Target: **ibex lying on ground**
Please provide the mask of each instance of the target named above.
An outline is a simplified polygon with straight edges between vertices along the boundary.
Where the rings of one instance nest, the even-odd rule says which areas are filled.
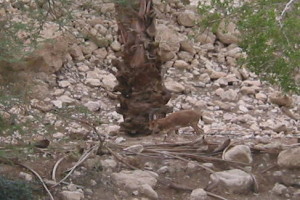
[[[158,119],[151,121],[149,125],[149,129],[152,130],[152,133],[157,133],[162,132],[167,134],[173,131],[177,133],[179,128],[191,126],[198,135],[199,135],[204,132],[203,131],[202,129],[198,127],[198,122],[202,117],[202,113],[201,111],[189,110],[183,110],[181,111],[175,112],[171,114],[164,118]]]

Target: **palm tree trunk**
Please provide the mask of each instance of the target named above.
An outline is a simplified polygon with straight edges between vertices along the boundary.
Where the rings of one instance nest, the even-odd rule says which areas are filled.
[[[115,3],[119,40],[124,47],[121,60],[114,60],[113,64],[118,69],[116,76],[118,83],[115,90],[120,92],[119,99],[120,105],[117,109],[117,112],[123,115],[124,120],[121,124],[121,131],[131,135],[150,134],[148,126],[154,112],[159,111],[165,115],[165,111],[169,110],[166,105],[171,96],[164,85],[161,73],[161,67],[162,63],[158,55],[158,46],[155,42],[155,15],[152,0],[120,0]]]

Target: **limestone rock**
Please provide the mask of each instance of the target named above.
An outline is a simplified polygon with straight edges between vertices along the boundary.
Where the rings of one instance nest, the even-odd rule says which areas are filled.
[[[277,161],[277,162],[280,167],[287,168],[300,168],[300,147],[296,147],[298,148],[294,148],[281,151],[278,156]]]
[[[194,12],[189,10],[185,10],[184,12],[179,13],[178,17],[177,18],[177,22],[181,25],[185,26],[186,27],[193,27],[195,24],[196,16]]]
[[[236,90],[230,89],[226,91],[224,91],[224,90],[220,88],[216,90],[216,94],[223,100],[229,101],[233,101],[237,100],[238,95]]]
[[[207,30],[204,31],[204,32],[197,36],[196,37],[195,39],[196,41],[201,43],[202,44],[209,44],[207,43],[213,44],[215,42],[216,38],[216,37],[211,31]]]
[[[83,105],[89,109],[87,110],[94,112],[98,111],[101,107],[101,102],[97,101],[89,101]]]
[[[245,145],[237,145],[227,150],[229,151],[224,152],[223,157],[224,160],[236,161],[239,162],[248,163],[252,163],[253,159],[251,153],[251,151],[249,147]]]
[[[73,59],[77,61],[80,61],[84,60],[85,57],[84,56],[82,50],[80,46],[76,44],[73,44],[70,48],[69,52]]]
[[[217,186],[220,189],[225,189],[229,191],[229,192],[238,193],[245,193],[249,192],[252,188],[254,183],[252,178],[251,175],[239,169],[231,169],[233,170],[229,170],[220,172],[216,172],[210,175],[211,183],[211,185]]]
[[[288,192],[288,188],[284,185],[282,184],[276,183],[272,189],[272,192],[277,195],[279,196],[283,196],[284,195]]]
[[[121,44],[117,41],[113,41],[111,44],[111,48],[115,51],[120,51],[121,49]]]
[[[170,79],[168,79],[167,81],[166,79],[165,85],[167,89],[171,91],[176,93],[180,93],[184,91],[185,89],[185,87],[181,84],[180,83]]]
[[[78,191],[64,191],[60,192],[61,199],[64,200],[83,200],[84,198],[84,194]]]
[[[191,194],[190,196],[190,200],[207,200],[209,199],[207,193],[204,189],[200,188],[196,188],[198,189],[194,189]]]
[[[231,22],[227,22],[223,20],[219,25],[218,29],[217,30],[217,36],[220,41],[225,44],[237,44],[240,40],[240,33],[237,28],[235,24],[236,23]]]
[[[177,60],[175,61],[173,66],[176,68],[183,69],[188,69],[192,67],[185,61],[183,60]]]
[[[153,188],[156,184],[158,175],[156,173],[148,171],[136,170],[132,171],[122,170],[121,172],[117,173],[113,173],[111,177],[112,177],[112,182],[121,189],[124,189],[130,191],[128,192],[138,191],[143,194],[152,199],[157,199],[158,197],[157,193],[153,190]]]
[[[185,41],[181,41],[180,44],[180,49],[184,51],[188,52],[194,55],[196,52],[194,48],[192,43],[188,40],[183,40]]]

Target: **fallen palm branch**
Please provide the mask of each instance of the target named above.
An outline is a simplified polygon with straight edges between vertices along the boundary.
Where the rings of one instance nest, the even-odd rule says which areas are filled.
[[[74,166],[67,170],[68,172],[69,170],[68,174],[57,183],[53,186],[51,187],[55,187],[59,185],[67,179],[79,165],[83,163],[94,151],[98,150],[100,144],[98,144],[92,147],[83,154],[80,158],[75,164]]]

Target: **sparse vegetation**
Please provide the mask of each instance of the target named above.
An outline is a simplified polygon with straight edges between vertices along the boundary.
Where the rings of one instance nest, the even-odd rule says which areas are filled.
[[[32,189],[29,184],[23,181],[13,180],[6,179],[5,177],[0,176],[0,199],[3,200],[32,200],[34,199]]]
[[[242,40],[240,45],[247,54],[246,58],[240,60],[240,65],[244,65],[262,77],[262,78],[280,86],[285,91],[290,91],[300,93],[300,87],[299,83],[295,82],[294,75],[295,71],[299,69],[300,57],[300,39],[299,35],[300,23],[300,1],[291,1],[291,5],[287,0],[262,0],[243,2],[243,5],[234,5],[234,0],[212,0],[210,5],[203,2],[199,4],[199,12],[204,18],[201,23],[202,26],[209,27],[215,32],[221,20],[232,21],[237,22],[238,28],[242,35]]]

